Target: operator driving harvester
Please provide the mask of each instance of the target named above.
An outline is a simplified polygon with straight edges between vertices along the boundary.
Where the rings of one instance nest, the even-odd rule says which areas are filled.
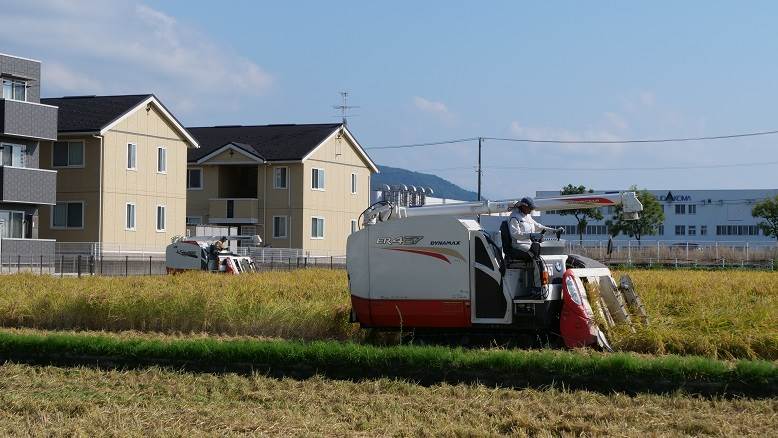
[[[561,231],[538,224],[531,216],[532,209],[540,211],[603,207],[622,204],[625,219],[636,219],[643,208],[633,191],[611,194],[562,196],[553,198],[479,202],[406,208],[384,201],[374,204],[363,213],[362,229],[350,235],[347,246],[347,265],[352,302],[352,320],[365,327],[425,334],[511,336],[525,334],[549,342],[562,341],[569,347],[593,345],[609,349],[607,340],[595,322],[584,282],[598,285],[600,307],[605,321],[631,322],[627,304],[643,310],[628,278],[616,285],[608,268],[592,259],[566,252],[564,242],[559,239]],[[556,240],[545,240],[546,231],[556,232]],[[510,217],[488,215],[511,211]]]
[[[186,238],[180,237],[174,238],[171,244],[166,249],[166,267],[168,273],[175,273],[190,270],[196,270],[232,274],[238,274],[256,271],[256,267],[251,257],[237,255],[229,250],[227,236],[195,236]],[[231,240],[251,242],[254,246],[262,242],[259,236],[229,236]]]

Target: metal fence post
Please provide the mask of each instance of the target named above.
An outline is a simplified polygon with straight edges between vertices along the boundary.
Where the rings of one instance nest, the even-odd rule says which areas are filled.
[[[151,277],[152,273],[152,256],[149,256],[149,274]]]
[[[78,278],[81,278],[81,256],[80,253],[77,257],[77,267],[76,269]]]
[[[128,262],[129,257],[127,256],[125,256],[125,277],[128,276]]]
[[[333,256],[331,256],[330,259],[330,268],[332,271],[333,267]]]
[[[21,255],[17,255],[17,273],[21,272],[20,271],[21,261]]]
[[[105,256],[101,255],[99,265],[100,263],[100,266],[99,270],[101,276],[103,273],[103,265],[104,257]]]
[[[64,255],[62,255],[60,261],[60,270],[61,278],[64,274]]]
[[[40,258],[40,275],[44,274],[43,273],[43,255],[41,255]]]

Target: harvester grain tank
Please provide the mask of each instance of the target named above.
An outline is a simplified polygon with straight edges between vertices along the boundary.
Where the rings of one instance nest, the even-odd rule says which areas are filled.
[[[511,211],[517,200],[490,201],[406,208],[384,200],[375,204],[362,213],[362,229],[349,236],[347,246],[347,265],[352,304],[352,320],[370,328],[421,333],[480,333],[509,336],[524,333],[559,341],[570,347],[597,345],[609,349],[605,336],[596,324],[586,284],[596,285],[599,292],[596,308],[605,321],[628,321],[629,313],[619,285],[613,279],[609,268],[594,260],[566,252],[563,241],[546,239],[543,234],[532,235],[540,256],[533,261],[511,259],[505,246],[513,244],[505,232],[504,217],[484,216]],[[625,217],[635,220],[643,208],[633,191],[600,195],[578,195],[539,199],[535,200],[536,210],[547,211],[622,205]],[[532,269],[542,270],[542,287],[538,292]],[[633,302],[637,296],[626,278],[620,284],[629,285],[630,298]]]

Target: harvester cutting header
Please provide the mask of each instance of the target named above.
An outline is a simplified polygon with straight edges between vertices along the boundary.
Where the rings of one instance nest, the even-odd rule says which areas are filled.
[[[568,347],[596,345],[609,349],[607,341],[595,323],[584,282],[598,284],[598,302],[604,321],[630,322],[629,304],[646,316],[628,278],[616,285],[608,268],[597,261],[576,254],[567,254],[560,236],[562,231],[540,225],[531,218],[531,211],[564,210],[622,205],[625,219],[637,219],[643,208],[634,191],[617,193],[562,196],[550,198],[476,202],[407,208],[383,201],[375,204],[362,213],[362,229],[349,237],[347,247],[347,264],[352,301],[352,319],[363,326],[377,329],[443,333],[510,335],[529,334],[536,339],[564,342]],[[556,240],[546,240],[545,235],[548,230],[556,233]],[[512,212],[511,217],[490,215]]]

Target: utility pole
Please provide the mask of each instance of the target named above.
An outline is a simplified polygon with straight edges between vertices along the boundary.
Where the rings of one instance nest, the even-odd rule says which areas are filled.
[[[340,111],[343,125],[347,125],[347,120],[349,116],[347,112],[351,109],[359,108],[359,106],[352,106],[348,105],[348,99],[349,91],[342,91],[338,94],[340,94],[342,98],[342,103],[339,105],[333,105],[333,108]]]
[[[478,199],[480,202],[481,198],[481,143],[484,139],[480,137],[478,137],[478,170],[476,171],[478,174]]]

